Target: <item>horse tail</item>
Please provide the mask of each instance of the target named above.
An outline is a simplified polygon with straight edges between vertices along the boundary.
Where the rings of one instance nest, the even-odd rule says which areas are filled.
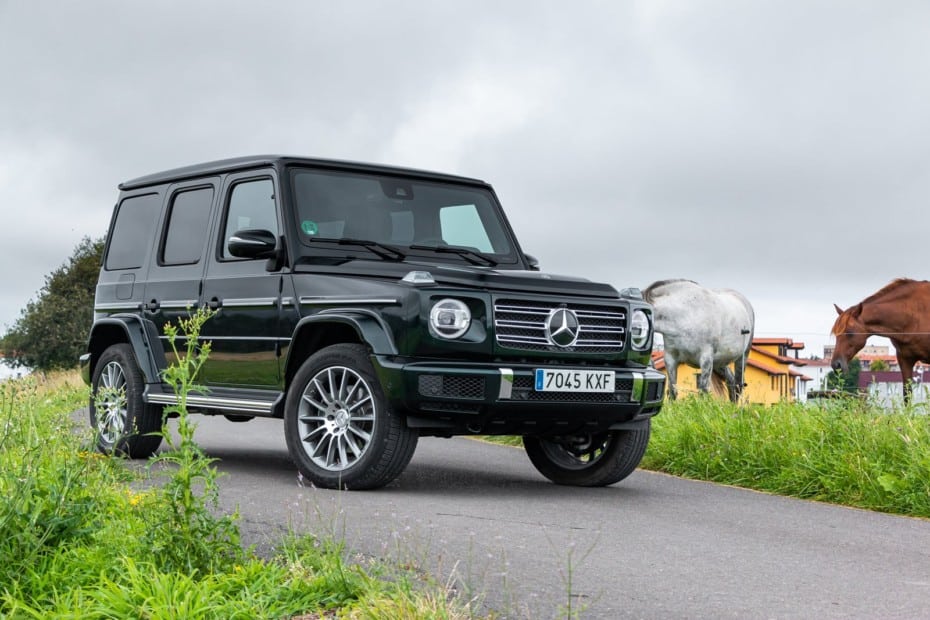
[[[751,304],[745,296],[738,294],[738,297],[742,302],[746,310],[748,321],[748,326],[743,330],[745,335],[747,336],[745,348],[740,359],[736,360],[734,376],[737,393],[740,396],[745,386],[745,369],[750,353],[754,336],[754,310]]]
[[[712,393],[722,397],[726,396],[729,392],[729,387],[723,377],[720,376],[715,372],[711,374],[711,391]]]

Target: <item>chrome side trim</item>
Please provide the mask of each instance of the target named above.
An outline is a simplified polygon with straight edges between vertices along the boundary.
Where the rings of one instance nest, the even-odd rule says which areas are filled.
[[[277,298],[271,297],[266,297],[262,298],[227,298],[222,301],[222,307],[248,307],[275,306],[277,303]]]
[[[298,299],[301,304],[312,305],[391,305],[400,303],[397,298],[374,298],[361,296],[328,297],[320,296],[302,296]]]
[[[639,403],[643,402],[645,383],[645,377],[643,373],[637,372],[632,373],[633,386],[630,397],[630,401]]]
[[[281,305],[284,306],[291,306],[295,304],[295,299],[292,297],[282,297],[281,301]]]
[[[284,343],[292,341],[292,337],[244,337],[222,336],[198,336],[198,341],[202,341],[206,342],[213,341],[223,341],[246,342],[260,341],[265,342],[280,342]],[[166,335],[160,335],[158,339],[167,342],[171,339]],[[181,339],[183,336],[179,336]]]
[[[195,300],[168,300],[162,301],[159,305],[161,309],[185,309],[189,308],[194,309],[198,307],[198,300],[194,299]]]
[[[511,399],[514,380],[513,370],[509,368],[500,368],[499,370],[501,375],[499,395],[498,394],[498,399],[503,400],[507,400]]]
[[[94,306],[94,310],[99,312],[129,310],[137,310],[141,307],[141,302],[123,302],[119,303],[111,303],[96,305]]]
[[[187,398],[187,404],[196,407],[202,407],[221,410],[261,413],[271,413],[274,403],[264,401],[213,397],[189,394]],[[148,403],[156,404],[171,405],[177,404],[178,400],[176,394],[148,394],[146,399]]]

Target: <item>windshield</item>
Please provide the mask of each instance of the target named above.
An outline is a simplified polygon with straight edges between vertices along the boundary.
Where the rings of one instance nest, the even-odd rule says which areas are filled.
[[[301,243],[315,252],[352,251],[371,257],[370,245],[364,246],[339,240],[375,242],[396,249],[409,259],[428,257],[432,260],[489,265],[517,263],[516,254],[492,194],[484,188],[372,174],[297,168],[292,171],[295,208]]]

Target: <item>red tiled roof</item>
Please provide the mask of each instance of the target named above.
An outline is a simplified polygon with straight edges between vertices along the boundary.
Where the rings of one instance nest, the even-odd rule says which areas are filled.
[[[799,350],[804,348],[805,346],[803,342],[795,342],[790,338],[753,338],[753,345],[784,345],[791,349],[795,349]]]
[[[802,359],[775,354],[753,345],[752,350],[759,354],[770,358],[776,360],[781,363],[799,366],[803,366],[807,364],[807,361]]]

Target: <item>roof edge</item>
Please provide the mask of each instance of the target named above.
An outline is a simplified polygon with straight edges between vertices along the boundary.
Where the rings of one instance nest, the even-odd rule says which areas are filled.
[[[396,175],[413,176],[426,179],[441,180],[489,187],[488,183],[480,179],[444,173],[405,167],[355,161],[317,158],[288,155],[253,155],[210,161],[166,170],[128,180],[119,184],[119,190],[130,190],[163,183],[176,182],[198,177],[239,171],[277,165],[303,165],[349,171],[364,171]]]

